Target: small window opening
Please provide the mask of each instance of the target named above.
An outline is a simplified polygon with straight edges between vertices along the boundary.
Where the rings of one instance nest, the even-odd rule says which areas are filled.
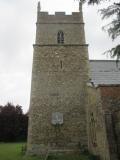
[[[57,36],[57,40],[58,44],[63,44],[64,42],[64,33],[61,31],[59,31]]]
[[[64,62],[60,61],[61,70],[63,67],[63,63]]]

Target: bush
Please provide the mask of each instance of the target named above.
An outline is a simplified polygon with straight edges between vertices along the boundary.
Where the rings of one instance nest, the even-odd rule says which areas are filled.
[[[28,120],[28,116],[25,114],[23,114],[22,107],[18,105],[16,106],[12,105],[14,104],[9,103],[4,106],[0,106],[0,141],[3,142],[10,142],[21,141],[25,141],[27,138],[27,134]]]

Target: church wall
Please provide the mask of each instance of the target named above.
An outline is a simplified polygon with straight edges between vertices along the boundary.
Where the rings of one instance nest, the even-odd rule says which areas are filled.
[[[109,148],[108,143],[106,131],[105,118],[104,112],[102,108],[102,104],[100,90],[99,88],[89,87],[88,88],[88,105],[87,116],[88,134],[88,146],[89,150],[92,154],[97,155],[99,156],[101,160],[111,160],[109,152]]]
[[[119,110],[115,112],[114,113],[113,117],[114,123],[115,137],[115,139],[117,143],[116,142],[117,146],[117,153],[120,160],[120,110]]]
[[[27,153],[32,154],[46,154],[49,152],[68,152],[79,151],[84,148],[84,150],[88,148],[91,153],[100,156],[101,160],[117,160],[116,153],[120,153],[120,140],[119,136],[120,132],[120,86],[100,86],[97,88],[91,87],[87,87],[88,77],[88,52],[86,43],[85,42],[84,26],[82,12],[75,12],[71,15],[67,15],[63,12],[58,12],[54,15],[50,15],[46,12],[38,12],[37,22],[36,39],[34,47],[33,67],[32,74],[31,97],[30,102],[29,123],[28,140]],[[64,119],[61,125],[53,125],[53,114],[60,113]],[[57,35],[59,31],[62,31],[64,35],[64,43],[59,44],[57,40]]]
[[[114,158],[117,154],[120,158],[120,137],[119,139],[120,131],[120,85],[108,85],[110,86],[105,85],[101,85],[100,88],[101,95],[102,99],[102,105],[103,109],[106,114],[106,116],[108,112],[111,116],[111,123],[110,120],[106,122],[106,125],[108,128],[109,129],[107,134],[108,134],[109,145],[110,149],[111,155],[113,158],[114,159],[116,158]]]
[[[101,85],[100,87],[101,95],[103,104],[103,108],[106,112],[107,111],[113,112],[120,109],[120,85],[107,85],[109,86],[105,85]]]
[[[87,76],[88,71],[87,62],[88,64],[87,50],[86,46],[65,46],[67,45],[61,46],[46,46],[34,45],[34,53],[32,78],[31,99],[30,118],[29,122],[28,149],[31,153],[40,154],[45,153],[49,146],[49,150],[54,151],[61,150],[66,151],[80,150],[81,145],[87,148],[86,113],[86,95],[87,91],[86,84],[88,80],[88,74]],[[64,123],[58,128],[51,124],[52,118],[52,113],[59,112],[63,114]],[[62,66],[60,65],[62,61]]]
[[[82,12],[75,12],[71,15],[67,15],[63,12],[56,12],[55,15],[50,15],[46,12],[38,12],[37,23],[36,37],[36,41],[34,47],[33,67],[32,74],[31,96],[30,105],[29,125],[28,138],[28,154],[45,154],[48,152],[67,152],[80,151],[81,146],[87,149],[87,134],[86,111],[86,102],[87,88],[86,84],[88,80],[88,52],[86,42],[85,44],[84,25],[82,16]],[[53,115],[57,113],[61,114],[63,117],[63,123],[60,125],[54,125],[52,121],[53,121]],[[58,31],[62,31],[64,38],[64,43],[58,43]]]
[[[72,24],[67,23],[69,24],[60,24],[62,25],[56,24],[53,23],[49,24],[49,28],[48,29],[48,24],[37,24],[37,25],[39,29],[37,30],[36,43],[39,44],[52,44],[57,45],[57,35],[58,31],[64,31],[65,40],[65,44],[69,44],[67,45],[74,44],[85,44],[85,40],[83,36],[84,29],[83,31],[83,29],[84,25],[74,24],[70,23]]]

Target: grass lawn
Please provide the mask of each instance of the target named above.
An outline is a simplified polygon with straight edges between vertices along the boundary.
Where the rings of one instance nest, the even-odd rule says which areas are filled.
[[[36,157],[34,156],[30,157],[22,155],[21,150],[21,149],[24,144],[25,143],[0,143],[0,160],[44,160],[44,158]],[[78,155],[64,156],[60,155],[62,156],[49,156],[47,160],[89,160],[88,156],[82,155]]]
[[[21,149],[24,144],[25,143],[0,143],[0,160],[40,160],[40,158],[34,157],[27,157],[22,155],[21,150]]]

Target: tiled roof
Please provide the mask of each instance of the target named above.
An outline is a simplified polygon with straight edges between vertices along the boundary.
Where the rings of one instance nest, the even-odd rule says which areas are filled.
[[[96,85],[100,84],[101,85],[115,85],[120,84],[120,63],[119,61],[118,66],[117,68],[116,61],[106,60],[90,60],[90,78],[92,82]]]

